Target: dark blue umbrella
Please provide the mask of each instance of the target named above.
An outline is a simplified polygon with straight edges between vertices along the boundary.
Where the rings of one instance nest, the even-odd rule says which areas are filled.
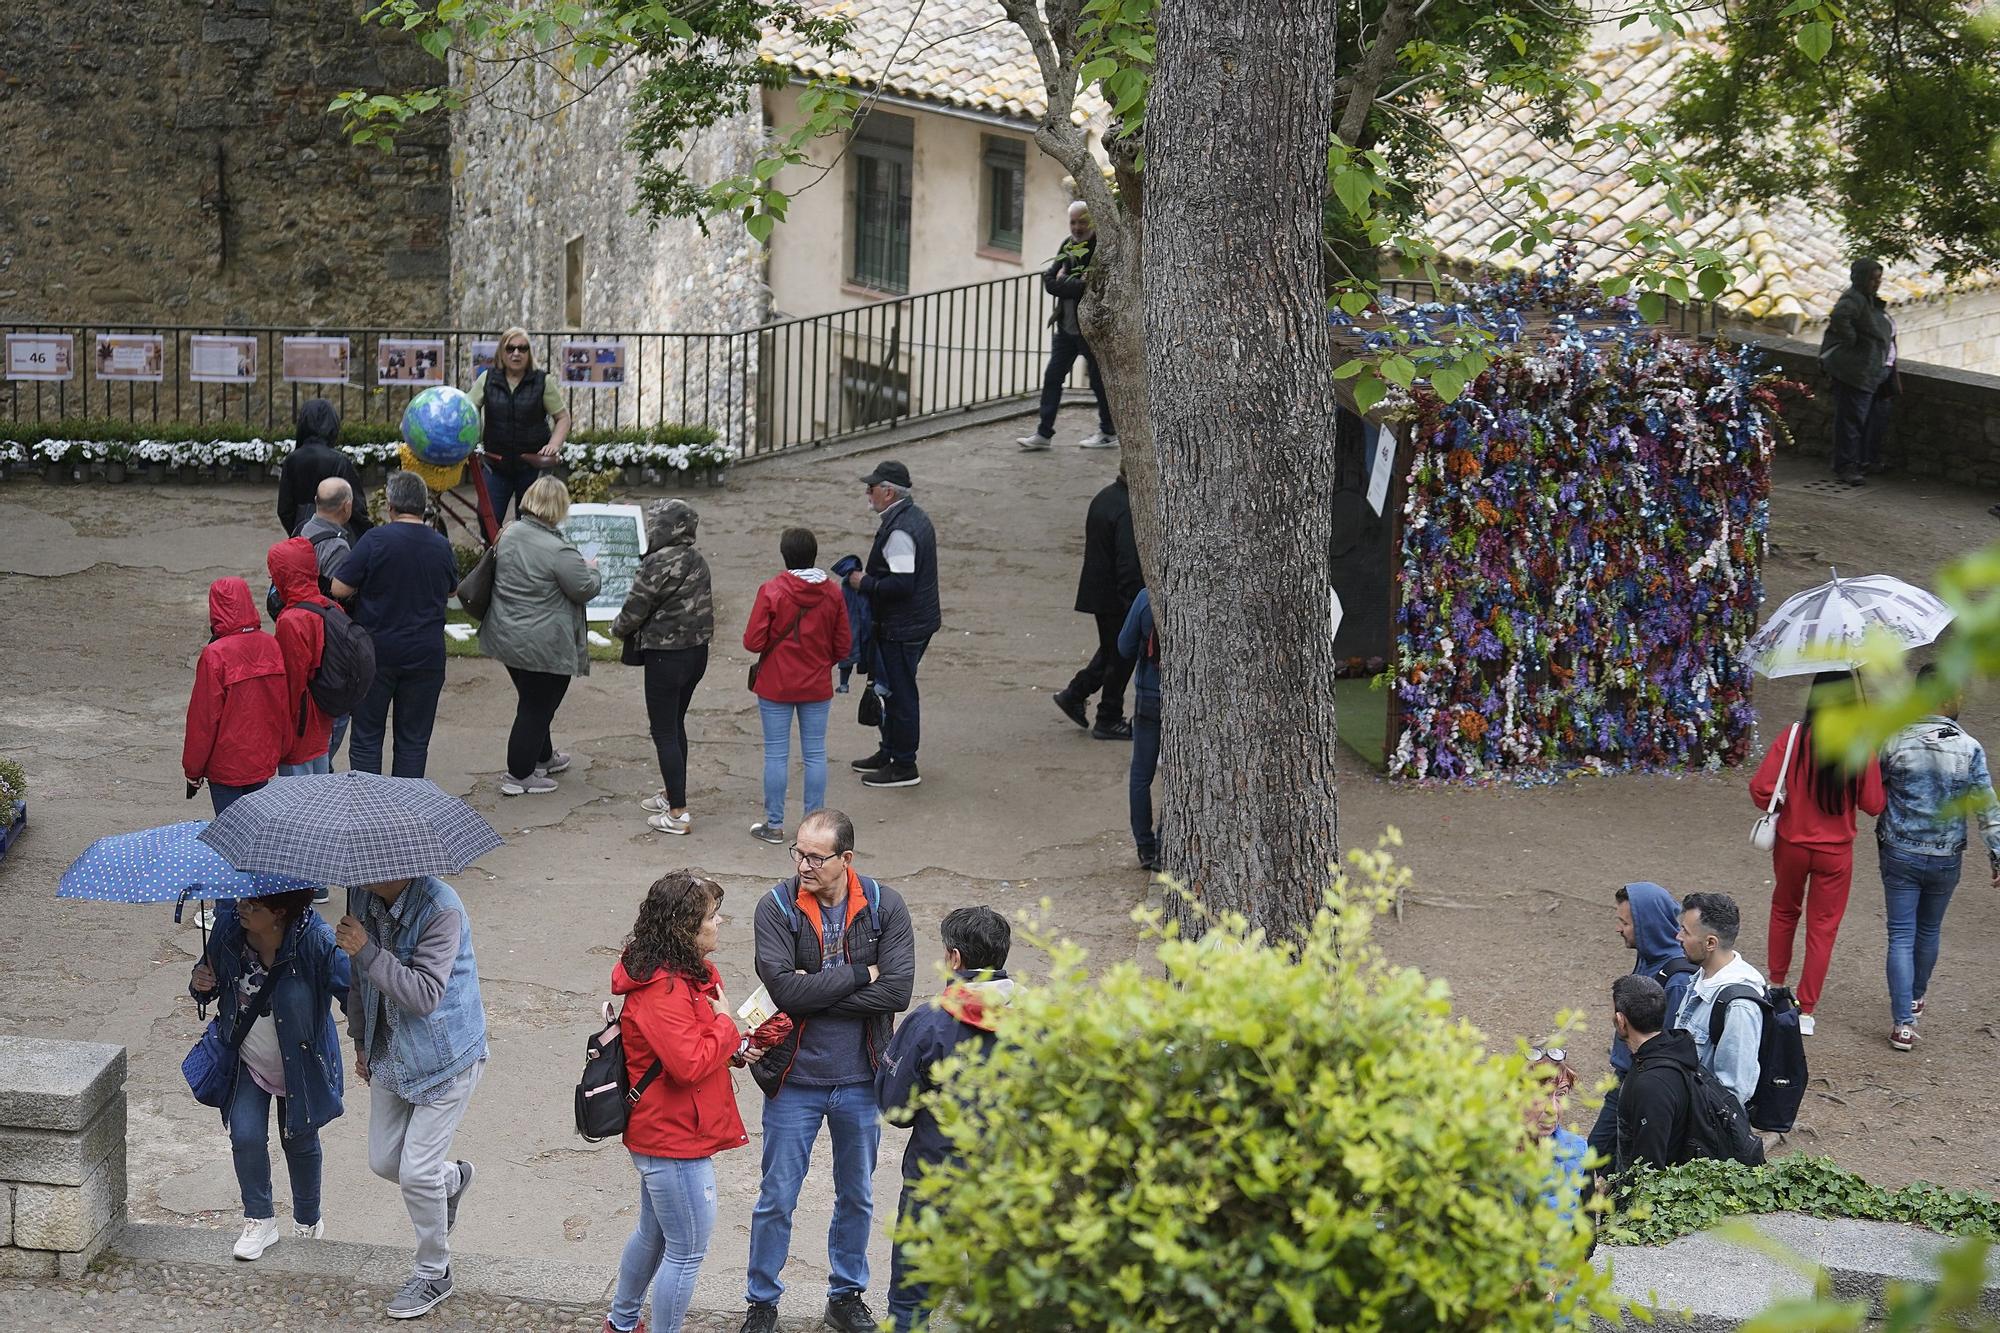
[[[405,779],[352,771],[289,777],[239,798],[203,831],[200,838],[238,869],[306,877],[317,883],[354,887],[426,875],[453,874],[504,842],[487,821],[467,805],[426,779]]]
[[[239,871],[198,837],[207,826],[207,821],[192,821],[97,839],[62,873],[57,897],[131,903],[184,902],[189,899],[233,899],[317,888],[318,882],[281,874]]]

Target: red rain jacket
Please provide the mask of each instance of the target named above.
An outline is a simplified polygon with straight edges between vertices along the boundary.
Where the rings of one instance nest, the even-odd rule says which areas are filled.
[[[832,669],[851,652],[851,633],[840,581],[831,577],[812,583],[788,571],[765,582],[758,590],[744,635],[744,648],[763,657],[754,692],[761,698],[778,703],[806,703],[832,699],[834,691]]]
[[[301,764],[328,753],[333,720],[322,712],[306,687],[320,663],[326,626],[318,614],[295,608],[304,602],[332,608],[336,604],[319,592],[317,558],[310,541],[293,537],[270,546],[266,563],[273,584],[278,588],[283,606],[275,625],[275,637],[284,659],[289,726],[284,764]]]
[[[275,638],[259,629],[259,615],[246,581],[238,576],[215,580],[209,591],[209,618],[214,639],[201,653],[187,715],[182,768],[189,782],[201,779],[230,786],[250,786],[273,778],[290,742],[284,657]]]
[[[737,1107],[729,1064],[742,1042],[733,1019],[716,1011],[711,1001],[721,993],[720,976],[710,964],[708,984],[698,990],[681,977],[657,969],[646,981],[634,981],[619,961],[612,974],[612,993],[625,997],[620,1025],[630,1084],[636,1087],[658,1057],[664,1070],[630,1110],[623,1140],[630,1152],[678,1160],[704,1158],[748,1143]]]

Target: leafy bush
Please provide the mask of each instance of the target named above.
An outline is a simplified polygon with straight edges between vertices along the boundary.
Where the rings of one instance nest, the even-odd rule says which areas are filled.
[[[1534,1089],[1524,1056],[1489,1057],[1475,1028],[1453,1018],[1447,986],[1385,962],[1369,938],[1373,919],[1406,877],[1381,853],[1355,853],[1301,945],[1269,945],[1238,919],[1222,918],[1198,941],[1185,940],[1153,910],[1136,913],[1165,975],[1126,961],[1092,976],[1077,946],[1051,943],[1051,979],[1018,994],[987,1060],[950,1063],[930,1104],[966,1160],[921,1180],[922,1208],[900,1233],[910,1242],[917,1277],[951,1293],[956,1323],[1017,1333],[1100,1330],[1548,1329],[1558,1312],[1580,1325],[1613,1306],[1605,1279],[1585,1262],[1590,1225],[1579,1209],[1566,1216],[1551,1202],[1552,1149],[1526,1127]]]
[[[12,820],[12,803],[25,799],[27,791],[27,779],[24,771],[17,762],[0,757],[0,827]]]
[[[1734,1215],[1788,1211],[1823,1217],[1910,1223],[1951,1235],[2000,1237],[2000,1202],[1989,1196],[1920,1182],[1891,1191],[1871,1183],[1823,1158],[1788,1155],[1758,1167],[1705,1159],[1670,1168],[1641,1172],[1622,1199],[1616,1216],[1606,1225],[1605,1238],[1615,1243],[1659,1244],[1709,1227]]]
[[[571,471],[566,482],[573,503],[608,503],[612,497],[612,486],[617,474],[611,469],[580,469]]]

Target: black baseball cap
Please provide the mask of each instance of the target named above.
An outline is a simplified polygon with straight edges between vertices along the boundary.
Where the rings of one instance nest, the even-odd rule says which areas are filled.
[[[891,460],[878,463],[871,473],[861,479],[868,486],[885,483],[907,489],[912,487],[911,475],[907,467],[900,462]]]

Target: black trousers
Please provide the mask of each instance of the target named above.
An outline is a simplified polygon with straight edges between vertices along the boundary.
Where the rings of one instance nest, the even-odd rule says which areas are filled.
[[[529,671],[509,666],[508,670],[517,692],[517,710],[507,746],[507,765],[510,776],[519,779],[528,777],[536,767],[554,757],[551,736],[552,723],[573,678],[569,675]]]
[[[1056,417],[1067,380],[1076,360],[1080,355],[1085,360],[1088,380],[1095,398],[1100,432],[1108,436],[1115,433],[1096,358],[1085,340],[1080,336],[1057,329],[1053,336],[1051,355],[1045,374],[1040,403],[1038,432],[1045,437],[1052,436]]]
[[[1834,408],[1832,469],[1836,476],[1844,477],[1882,464],[1881,449],[1888,428],[1891,411],[1891,399],[1882,392],[1889,384],[1870,392],[1836,381],[1832,385]]]
[[[645,649],[645,697],[650,728],[670,809],[684,809],[687,803],[687,763],[689,744],[685,720],[695,690],[705,673],[709,652],[707,644],[688,648],[665,650]]]
[[[1123,719],[1125,690],[1136,664],[1122,657],[1118,648],[1118,640],[1125,618],[1124,613],[1096,612],[1095,617],[1099,641],[1097,651],[1086,665],[1075,675],[1066,690],[1073,699],[1084,701],[1101,691],[1097,715],[1099,724],[1115,723]]]
[[[931,637],[927,636],[921,640],[908,641],[876,640],[877,672],[874,683],[885,693],[881,726],[882,750],[896,764],[915,765],[921,739],[921,709],[917,673]]]

